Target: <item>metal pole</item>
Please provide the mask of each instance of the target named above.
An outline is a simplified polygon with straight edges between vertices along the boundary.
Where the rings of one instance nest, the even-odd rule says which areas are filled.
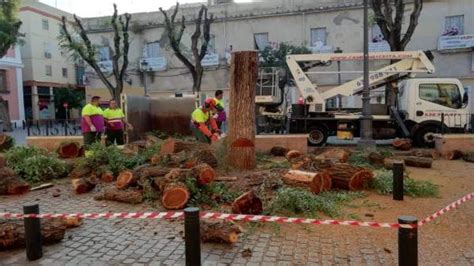
[[[146,70],[142,73],[144,73],[144,96],[148,96],[147,80],[147,74]]]
[[[37,218],[24,218],[25,235],[26,253],[28,260],[32,261],[41,258],[43,255],[42,244],[41,229],[40,220]],[[23,208],[24,214],[39,214],[39,204],[32,204],[30,205],[24,205]]]
[[[368,28],[368,0],[364,0],[364,11],[363,9],[364,17],[363,29],[364,33],[363,35],[364,37],[364,82],[363,94],[362,98],[363,106],[362,115],[360,123],[361,126],[360,131],[360,137],[359,145],[367,147],[376,145],[372,137],[372,121],[373,119],[371,115],[370,101],[369,78],[369,69]]]
[[[418,266],[418,250],[417,231],[417,227],[413,228],[398,228],[398,257],[400,266]],[[417,225],[418,222],[416,217],[410,216],[400,216],[397,221],[401,224]]]
[[[397,200],[402,201],[404,197],[404,183],[403,185],[404,166],[403,162],[394,162],[393,167],[393,200]]]
[[[193,207],[189,207],[184,210],[185,220],[185,258],[187,266],[200,266],[201,264],[200,232],[199,208]]]

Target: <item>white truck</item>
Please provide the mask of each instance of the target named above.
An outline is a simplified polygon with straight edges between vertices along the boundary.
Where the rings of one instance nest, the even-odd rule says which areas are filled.
[[[394,63],[375,71],[371,71],[369,75],[369,85],[371,90],[391,84],[398,93],[396,106],[378,105],[372,105],[373,129],[373,139],[388,139],[398,137],[408,137],[413,139],[415,144],[419,146],[432,146],[434,142],[433,134],[441,132],[464,132],[470,129],[472,112],[469,107],[467,94],[461,82],[456,79],[434,78],[413,78],[418,73],[434,74],[435,68],[432,63],[433,57],[430,51],[415,51],[411,52],[382,52],[369,54],[370,60],[399,60]],[[324,66],[336,61],[363,61],[363,53],[336,53],[332,54],[313,54],[291,55],[287,56],[286,61],[297,88],[304,99],[304,104],[293,104],[292,111],[288,117],[287,133],[308,133],[308,145],[318,146],[324,144],[329,136],[337,136],[341,138],[348,139],[359,136],[361,109],[335,109],[327,108],[326,104],[327,100],[335,97],[356,95],[361,93],[363,88],[363,77],[348,82],[325,91],[318,89],[318,84],[313,84],[307,75],[348,73],[352,74],[363,73],[359,71],[335,71],[305,72],[299,64],[306,63],[319,63]],[[275,97],[265,97],[261,95],[256,99],[258,104],[265,103],[265,100],[272,101]]]

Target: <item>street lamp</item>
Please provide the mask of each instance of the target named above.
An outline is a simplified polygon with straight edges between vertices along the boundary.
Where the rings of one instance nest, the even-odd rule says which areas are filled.
[[[338,79],[338,85],[340,85],[342,84],[341,79],[341,61],[339,60],[337,61]],[[336,100],[337,106],[336,106],[339,110],[342,106],[342,99],[341,95],[338,95]],[[343,50],[339,48],[338,46],[334,52],[334,53],[338,54],[343,53]]]
[[[148,96],[147,83],[147,73],[148,65],[149,65],[147,61],[146,60],[142,60],[140,64],[141,65],[141,69],[143,73],[144,77],[144,95],[147,96]]]
[[[363,106],[361,119],[360,124],[360,139],[358,144],[359,146],[368,147],[375,146],[375,142],[372,137],[373,136],[372,125],[373,118],[371,115],[370,97],[369,80],[369,52],[368,45],[369,47],[368,38],[368,0],[364,0],[363,5],[364,10],[363,11],[364,21],[363,26],[364,34],[363,32],[364,52],[364,85],[362,97],[362,102]]]

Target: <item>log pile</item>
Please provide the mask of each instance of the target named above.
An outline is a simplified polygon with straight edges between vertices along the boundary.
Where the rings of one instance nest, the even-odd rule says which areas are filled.
[[[239,226],[231,222],[225,221],[211,221],[213,222],[205,221],[201,221],[200,228],[200,232],[201,240],[204,242],[226,243],[231,244],[238,242],[238,236],[242,231]]]
[[[368,187],[373,178],[373,174],[370,170],[363,168],[354,166],[347,164],[337,164],[332,167],[325,170],[330,177],[332,182],[332,187],[347,190],[360,190]]]
[[[80,156],[81,150],[81,146],[79,143],[75,142],[62,142],[57,149],[57,152],[60,158],[67,159],[76,158]]]

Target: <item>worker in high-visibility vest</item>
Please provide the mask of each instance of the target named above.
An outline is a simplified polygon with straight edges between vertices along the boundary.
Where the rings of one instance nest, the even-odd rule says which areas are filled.
[[[126,124],[125,120],[125,116],[121,108],[119,108],[116,101],[113,99],[109,101],[109,107],[104,112],[104,116],[106,123],[106,144],[107,146],[115,144],[120,145],[124,145],[124,129]],[[130,125],[127,126],[131,127]]]
[[[215,93],[214,101],[216,102],[216,109],[217,111],[214,117],[216,120],[217,125],[220,130],[222,131],[222,125],[226,120],[226,113],[224,108],[223,91],[221,90],[217,90]]]
[[[213,118],[212,113],[216,111],[216,103],[214,99],[209,98],[205,100],[204,104],[194,110],[191,116],[191,130],[198,141],[203,142],[210,143],[214,142],[218,140],[221,132],[217,126],[216,120]]]
[[[104,130],[104,124],[103,111],[100,107],[100,96],[93,96],[90,103],[84,106],[81,112],[81,130],[83,134],[83,140],[85,148],[88,149],[90,145],[96,142],[100,142],[102,134]]]

